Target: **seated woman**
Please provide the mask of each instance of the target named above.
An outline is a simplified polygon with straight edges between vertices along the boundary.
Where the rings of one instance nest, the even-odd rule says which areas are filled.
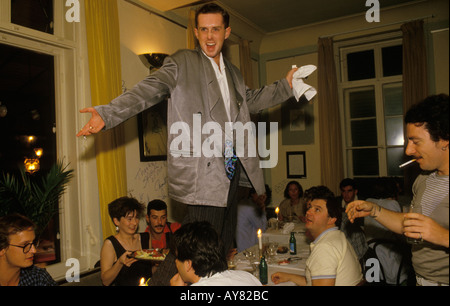
[[[101,265],[101,278],[104,285],[131,286],[138,286],[141,278],[147,279],[152,276],[151,267],[151,263],[147,261],[138,261],[128,256],[134,251],[144,249],[148,249],[150,244],[150,238],[149,233],[137,233],[140,217],[143,216],[144,209],[144,205],[138,202],[136,199],[128,197],[122,197],[115,200],[108,205],[109,214],[113,222],[116,226],[118,233],[105,239],[101,252],[100,267]]]
[[[282,201],[279,206],[280,211],[278,217],[280,221],[300,221],[304,222],[305,210],[305,204],[303,198],[303,189],[301,185],[296,181],[292,181],[287,184],[284,193],[285,200]]]

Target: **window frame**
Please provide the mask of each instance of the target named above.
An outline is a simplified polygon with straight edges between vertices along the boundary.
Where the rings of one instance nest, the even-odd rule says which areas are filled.
[[[393,32],[339,41],[335,43],[334,50],[338,60],[336,66],[338,77],[338,84],[340,115],[342,134],[342,144],[344,160],[343,159],[344,167],[345,177],[364,178],[383,176],[388,176],[387,148],[404,147],[404,144],[395,146],[387,145],[385,122],[383,89],[386,84],[402,84],[403,80],[403,75],[383,77],[382,54],[382,48],[398,45],[402,45],[402,37],[398,30]],[[355,147],[348,143],[351,138],[351,125],[349,103],[347,97],[350,90],[355,89],[368,88],[373,87],[375,96],[377,140],[377,146],[367,146]],[[373,48],[375,59],[375,78],[369,79],[351,81],[347,81],[347,75],[346,54],[355,52],[368,50]],[[376,148],[378,152],[378,175],[354,175],[352,154],[352,150],[362,148]]]
[[[0,0],[0,43],[54,56],[56,136],[57,159],[62,161],[75,171],[73,176],[60,200],[59,206],[61,262],[49,265],[45,268],[56,281],[64,279],[67,271],[73,266],[66,266],[67,259],[76,258],[79,264],[79,272],[87,271],[93,268],[95,263],[99,260],[102,243],[102,235],[97,183],[96,164],[93,138],[78,139],[74,136],[83,122],[79,122],[78,110],[91,105],[88,59],[85,35],[85,22],[76,22],[70,23],[65,20],[65,13],[68,8],[64,6],[65,1],[54,1],[54,33],[50,34],[16,25],[10,22],[10,0]],[[84,21],[84,1],[80,0],[80,18]]]

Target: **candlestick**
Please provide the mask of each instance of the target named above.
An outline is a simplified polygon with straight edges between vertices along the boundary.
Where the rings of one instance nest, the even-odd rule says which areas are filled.
[[[259,249],[262,250],[262,233],[261,229],[258,229],[257,236],[258,236],[259,244]]]

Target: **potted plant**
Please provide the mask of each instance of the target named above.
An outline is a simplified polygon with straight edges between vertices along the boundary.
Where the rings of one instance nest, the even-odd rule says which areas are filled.
[[[19,179],[8,173],[4,173],[0,179],[0,217],[12,213],[19,213],[28,217],[36,224],[36,238],[38,239],[46,228],[51,220],[58,212],[58,206],[59,200],[65,190],[68,183],[73,176],[73,170],[67,170],[67,166],[63,166],[62,162],[57,162],[52,166],[47,174],[43,176],[40,180],[28,175],[23,167],[20,170],[21,178]]]

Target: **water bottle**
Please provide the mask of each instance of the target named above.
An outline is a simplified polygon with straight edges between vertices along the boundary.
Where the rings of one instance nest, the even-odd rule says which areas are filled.
[[[268,267],[264,256],[262,256],[261,259],[259,267],[259,274],[260,282],[264,285],[266,285],[268,282]]]
[[[297,253],[296,243],[296,239],[294,233],[295,232],[291,232],[290,240],[289,242],[290,250],[290,254],[292,255],[296,255]]]

